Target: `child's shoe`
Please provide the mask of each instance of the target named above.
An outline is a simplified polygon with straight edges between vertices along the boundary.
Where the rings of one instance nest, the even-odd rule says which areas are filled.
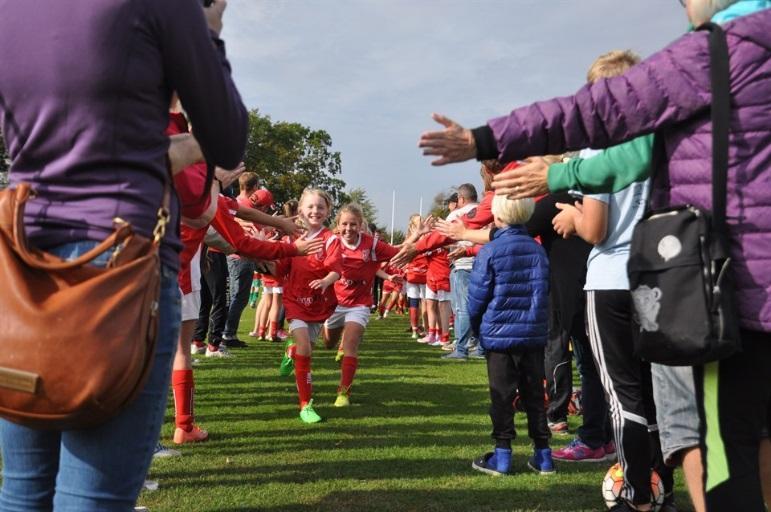
[[[557,421],[555,422],[548,422],[548,426],[553,435],[569,435],[569,427],[567,421]]]
[[[341,362],[344,356],[344,351],[342,350],[338,350],[335,357],[335,362]]]
[[[511,464],[511,460],[512,450],[503,448],[495,448],[494,452],[489,452],[472,461],[472,468],[478,471],[495,476],[500,476],[508,474]]]
[[[606,453],[602,446],[595,449],[591,448],[579,439],[577,437],[566,446],[553,452],[553,458],[557,460],[569,462],[600,462],[605,460]]]
[[[208,432],[194,424],[189,432],[181,428],[177,427],[173,437],[173,442],[176,444],[182,444],[206,441],[208,438]]]
[[[335,407],[346,407],[350,406],[350,400],[346,392],[339,392],[335,401],[334,404]]]
[[[537,449],[536,448],[532,457],[529,458],[528,463],[528,467],[534,471],[544,475],[554,473],[555,470],[552,458],[552,453],[550,448]]]
[[[317,423],[322,421],[322,419],[316,412],[313,408],[313,400],[311,399],[306,405],[302,407],[299,415],[301,420],[306,423]]]
[[[198,340],[193,340],[191,343],[191,353],[192,355],[203,354],[206,352],[206,343],[203,342]]]

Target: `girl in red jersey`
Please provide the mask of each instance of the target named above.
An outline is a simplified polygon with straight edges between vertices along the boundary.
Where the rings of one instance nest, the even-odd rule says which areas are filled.
[[[428,262],[426,256],[419,252],[412,261],[406,265],[406,291],[408,300],[410,321],[412,334],[412,338],[417,340],[420,336],[420,327],[421,313],[425,318],[426,312],[425,296],[426,290],[426,275],[428,267]],[[409,218],[408,234],[411,238],[422,227],[422,220],[420,214],[414,214]],[[423,321],[424,326],[429,325],[426,317]]]
[[[401,270],[384,262],[381,266],[377,276],[383,279],[383,285],[380,303],[378,307],[378,318],[382,319],[387,317],[389,312],[398,306],[398,302],[402,287],[402,274]]]
[[[341,378],[337,392],[336,407],[344,407],[350,405],[350,390],[358,364],[358,348],[369,319],[372,302],[372,285],[381,263],[388,260],[398,253],[399,249],[363,232],[364,219],[362,210],[358,205],[348,204],[341,209],[337,221],[337,231],[340,237],[342,268],[342,278],[335,283],[334,289],[339,304],[334,313],[326,321],[324,331],[324,341],[327,348],[334,348],[342,338],[342,353]]]
[[[284,278],[284,306],[294,342],[288,344],[280,370],[280,375],[289,375],[294,367],[300,406],[300,419],[307,423],[316,423],[323,419],[313,410],[312,402],[311,358],[312,348],[325,320],[331,316],[337,305],[333,284],[341,277],[342,269],[340,239],[323,225],[331,213],[332,201],[328,194],[321,189],[305,188],[299,202],[299,214],[307,230],[301,239],[310,240],[318,239],[325,242],[321,251],[313,256],[285,258],[279,261],[276,270],[276,276]]]

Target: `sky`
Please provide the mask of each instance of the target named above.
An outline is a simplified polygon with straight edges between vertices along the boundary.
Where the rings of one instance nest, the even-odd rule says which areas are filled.
[[[348,188],[363,187],[378,209],[377,225],[390,227],[393,191],[396,195],[396,229],[404,229],[409,215],[418,211],[422,196],[426,213],[435,195],[467,181],[481,187],[477,162],[433,168],[416,145],[421,132],[440,128],[429,118],[432,112],[440,112],[469,128],[484,124],[486,120],[531,102],[574,93],[585,81],[587,69],[598,55],[614,49],[631,49],[644,58],[667,45],[686,30],[685,10],[674,0],[229,0],[223,33],[236,84],[248,109],[257,108],[275,121],[297,122],[329,133],[342,158],[342,177]]]

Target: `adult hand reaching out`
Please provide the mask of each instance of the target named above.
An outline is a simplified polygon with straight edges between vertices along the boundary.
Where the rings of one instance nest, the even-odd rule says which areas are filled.
[[[402,246],[399,252],[390,260],[390,264],[398,268],[402,267],[414,259],[418,252],[416,247],[414,243],[405,242]]]
[[[547,159],[543,157],[534,157],[526,159],[525,163],[513,169],[501,173],[493,177],[493,181],[492,186],[497,195],[505,195],[512,199],[517,199],[540,196],[549,193],[547,179],[549,166],[551,162]]]
[[[466,229],[463,223],[456,221],[450,222],[440,219],[436,221],[435,229],[444,236],[460,241],[465,239],[465,233]]]
[[[298,252],[298,255],[302,256],[315,254],[321,251],[325,243],[325,241],[321,239],[306,240],[302,239],[298,239],[298,240],[294,242]]]
[[[475,158],[477,153],[476,143],[471,130],[465,128],[443,115],[434,113],[431,118],[446,127],[443,131],[425,132],[420,136],[419,147],[423,149],[423,155],[440,157],[430,163],[436,166],[465,161]]]
[[[295,222],[298,216],[294,216],[290,217],[279,216],[276,221],[281,225],[277,227],[283,232],[288,235],[293,236],[298,236],[305,232],[303,228]]]

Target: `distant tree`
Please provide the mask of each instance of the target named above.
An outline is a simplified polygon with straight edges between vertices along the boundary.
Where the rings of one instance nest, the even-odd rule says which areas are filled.
[[[332,138],[325,130],[315,130],[298,123],[288,122],[273,122],[269,116],[260,114],[256,109],[249,113],[250,124],[246,152],[244,161],[248,170],[258,174],[266,188],[271,191],[277,204],[281,204],[291,199],[298,199],[305,188],[311,186],[325,189],[332,197],[337,207],[347,197],[344,193],[345,182],[339,177],[341,173],[341,160],[340,153],[331,151]]]
[[[405,234],[402,230],[398,229],[394,229],[393,236],[393,242],[391,242],[395,245],[401,244],[404,241],[405,237],[406,239]],[[390,243],[390,232],[386,240]]]
[[[377,209],[372,201],[368,196],[364,188],[359,187],[352,189],[345,194],[347,202],[356,203],[361,206],[365,218],[367,222],[374,222],[377,217]]]
[[[435,195],[429,212],[432,215],[436,218],[446,218],[449,213],[449,209],[447,207],[447,200],[450,195],[455,191],[452,190],[448,192],[441,192]]]

